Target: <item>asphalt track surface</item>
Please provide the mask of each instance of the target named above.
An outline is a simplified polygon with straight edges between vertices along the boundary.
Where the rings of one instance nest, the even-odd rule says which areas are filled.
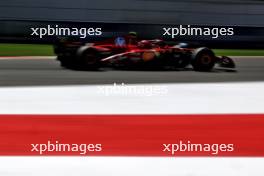
[[[228,70],[216,68],[211,72],[196,72],[189,68],[182,70],[170,70],[148,71],[137,71],[115,70],[87,71],[74,71],[61,68],[59,62],[54,59],[46,58],[37,59],[23,58],[18,59],[14,58],[5,58],[1,57],[0,62],[0,86],[45,86],[68,85],[91,85],[121,83],[129,84],[144,83],[203,83],[226,82],[241,82],[264,81],[264,57],[252,57],[232,57],[238,67],[234,70]]]

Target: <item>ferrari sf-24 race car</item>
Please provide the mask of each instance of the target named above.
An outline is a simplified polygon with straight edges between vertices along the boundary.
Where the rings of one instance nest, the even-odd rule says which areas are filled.
[[[57,54],[57,58],[60,62],[62,67],[79,70],[97,70],[103,67],[109,67],[123,69],[139,69],[184,68],[191,65],[195,71],[211,71],[217,63],[220,67],[229,68],[235,68],[235,64],[232,59],[226,56],[217,57],[211,49],[205,47],[195,48],[191,48],[183,44],[173,45],[169,45],[164,41],[158,39],[152,40],[143,40],[126,44],[125,38],[117,38],[116,40],[112,41],[93,43],[69,42],[61,42],[55,46],[55,53]]]

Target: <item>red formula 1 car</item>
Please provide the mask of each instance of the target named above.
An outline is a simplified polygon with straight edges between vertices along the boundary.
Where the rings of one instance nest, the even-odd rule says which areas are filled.
[[[144,69],[169,68],[167,67],[176,68],[184,68],[191,64],[195,71],[210,71],[218,63],[220,67],[229,68],[235,68],[235,65],[231,58],[225,56],[219,57],[215,56],[214,52],[206,47],[196,48],[190,48],[179,45],[169,46],[164,41],[156,39],[157,40],[143,40],[136,42],[132,40],[132,42],[126,43],[126,39],[121,37],[110,42],[87,44],[82,44],[78,42],[66,42],[59,45],[55,46],[55,51],[62,66],[71,69],[94,70],[103,67],[107,67],[127,69]]]

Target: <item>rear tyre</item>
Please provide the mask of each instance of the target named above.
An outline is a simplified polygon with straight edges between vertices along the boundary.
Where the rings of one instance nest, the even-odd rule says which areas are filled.
[[[192,55],[191,65],[192,65],[194,70],[197,71],[211,71],[215,65],[216,61],[216,59],[215,55],[212,50],[211,50],[207,48],[199,48],[195,50],[194,51]]]
[[[57,59],[60,63],[61,67],[69,69],[73,69],[73,67],[74,67],[72,62],[71,62],[70,58],[63,56],[57,56]]]
[[[95,70],[99,69],[100,65],[100,60],[98,51],[97,51],[93,48],[89,48],[85,49],[80,52],[79,53],[77,57],[77,61],[79,66],[79,69],[84,70]]]

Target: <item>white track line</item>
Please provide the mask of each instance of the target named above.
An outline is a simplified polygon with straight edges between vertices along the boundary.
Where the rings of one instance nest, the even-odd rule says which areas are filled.
[[[159,86],[168,90],[163,94],[138,94],[134,92],[126,93],[106,93],[101,91],[102,86],[65,86],[43,87],[12,87],[0,88],[0,114],[205,114],[246,113],[264,113],[263,103],[264,101],[264,82],[245,82],[243,83],[201,83],[197,84],[193,83],[187,84],[157,84],[135,85],[138,86],[144,86],[146,90],[150,90]]]
[[[0,157],[0,174],[4,176],[263,176],[264,174],[263,166],[264,158],[157,158],[147,157],[149,158],[133,157],[129,158],[125,157],[62,157]]]

